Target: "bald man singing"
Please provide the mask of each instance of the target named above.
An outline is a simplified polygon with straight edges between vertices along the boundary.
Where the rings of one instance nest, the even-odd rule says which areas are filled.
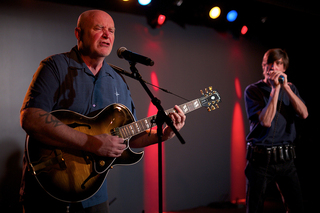
[[[53,55],[43,60],[36,72],[28,89],[21,109],[20,118],[21,125],[29,137],[49,147],[57,147],[57,149],[72,149],[92,153],[96,156],[119,158],[128,147],[123,138],[106,133],[95,135],[87,134],[76,130],[71,126],[62,122],[50,112],[58,110],[68,110],[91,117],[96,115],[107,106],[116,103],[126,106],[135,118],[136,111],[130,92],[122,77],[105,62],[105,58],[109,55],[112,50],[115,37],[115,28],[113,18],[107,13],[100,10],[88,10],[79,16],[75,33],[77,44],[70,52]],[[97,192],[80,202],[68,203],[49,195],[32,173],[34,168],[30,168],[30,164],[27,151],[24,157],[23,175],[20,190],[20,198],[26,213],[47,212],[109,212],[106,180],[104,180],[102,186]],[[148,130],[131,138],[129,147],[140,148],[157,143],[158,139],[156,130]],[[186,117],[180,107],[174,106],[176,112],[169,115],[178,131],[184,126]],[[162,141],[165,141],[175,136],[170,127],[164,127]]]

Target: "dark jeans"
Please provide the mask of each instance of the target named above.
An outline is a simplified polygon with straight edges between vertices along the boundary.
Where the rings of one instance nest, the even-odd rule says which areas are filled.
[[[65,204],[61,204],[61,202],[59,205],[53,204],[48,205],[47,203],[43,203],[40,202],[36,203],[25,203],[23,207],[24,209],[24,213],[109,213],[109,206],[108,202],[105,202],[92,207],[84,208],[82,207],[81,203],[70,204],[70,205],[66,203]]]
[[[253,162],[249,161],[245,170],[245,172],[247,179],[247,195],[246,197],[247,213],[254,213],[263,212],[263,206],[265,199],[265,194],[267,186],[269,183],[273,182],[277,183],[279,189],[284,199],[285,207],[291,212],[303,212],[303,203],[301,189],[296,169],[293,160],[292,160],[281,163],[268,165],[257,162]]]
[[[81,203],[68,203],[57,200],[47,194],[44,189],[41,188],[39,184],[34,177],[27,173],[25,177],[25,182],[21,182],[24,184],[27,183],[29,184],[25,185],[23,199],[21,199],[22,205],[23,205],[24,213],[82,213],[109,213],[109,204],[107,201],[97,205],[87,208],[83,208]]]

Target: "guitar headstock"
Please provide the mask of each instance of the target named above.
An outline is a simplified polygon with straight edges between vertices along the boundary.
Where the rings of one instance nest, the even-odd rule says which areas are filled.
[[[212,87],[213,86],[209,86],[211,87],[205,88],[205,92],[204,93],[201,89],[200,91],[202,95],[203,96],[199,99],[200,101],[202,106],[207,108],[208,111],[214,110],[218,108],[219,108],[218,102],[219,103],[221,101],[220,96],[218,92],[213,90]]]

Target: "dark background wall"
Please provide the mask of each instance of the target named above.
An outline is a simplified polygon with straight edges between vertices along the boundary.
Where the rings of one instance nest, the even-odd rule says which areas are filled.
[[[309,206],[317,199],[310,194],[319,186],[315,179],[318,148],[317,133],[319,129],[317,103],[317,75],[319,55],[319,43],[315,24],[319,19],[313,20],[313,15],[293,19],[286,26],[280,25],[269,26],[264,33],[259,33],[242,37],[235,37],[230,33],[203,26],[187,25],[183,28],[168,20],[160,29],[151,29],[143,16],[126,14],[107,10],[113,17],[117,28],[114,49],[106,61],[129,70],[128,63],[116,57],[116,49],[122,46],[151,58],[156,62],[152,68],[136,65],[145,80],[151,81],[151,73],[155,71],[160,86],[191,100],[201,97],[199,90],[211,86],[220,93],[222,101],[219,109],[209,113],[204,108],[188,114],[186,125],[180,132],[187,142],[183,145],[175,138],[165,144],[165,210],[169,211],[195,207],[221,201],[230,195],[230,145],[232,133],[233,110],[239,99],[236,93],[235,78],[239,79],[242,94],[246,86],[261,79],[261,60],[264,52],[270,48],[279,47],[287,49],[290,59],[290,67],[287,72],[289,80],[297,86],[309,109],[309,118],[299,124],[299,131],[297,143],[298,151],[297,165],[302,183],[304,199]],[[73,32],[79,14],[90,8],[37,1],[14,1],[10,3],[0,3],[0,119],[1,123],[0,146],[0,209],[14,211],[18,209],[18,194],[25,135],[19,124],[19,111],[26,91],[40,61],[50,55],[68,51],[77,43]],[[110,207],[113,212],[140,212],[145,208],[144,199],[144,161],[133,166],[127,167],[117,167],[108,174],[109,193],[110,199],[117,198],[116,202]],[[146,117],[150,101],[138,82],[126,78],[137,108],[137,115],[139,119]],[[166,109],[186,102],[174,96],[153,90]],[[240,102],[243,119],[242,123],[247,134],[248,128],[242,95]]]

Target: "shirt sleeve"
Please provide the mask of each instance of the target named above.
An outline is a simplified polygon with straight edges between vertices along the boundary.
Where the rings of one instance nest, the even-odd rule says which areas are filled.
[[[53,110],[54,104],[55,104],[59,86],[59,81],[55,64],[52,58],[47,58],[41,62],[39,67],[34,75],[25,97],[21,110],[32,107],[39,108],[49,112]]]
[[[299,98],[304,104],[305,102],[301,97],[298,90],[294,84],[292,83],[288,83],[291,89]]]
[[[244,94],[247,117],[249,120],[250,127],[250,131],[246,138],[247,141],[250,142],[254,143],[259,142],[259,143],[263,142],[269,133],[270,129],[271,128],[264,127],[260,124],[259,119],[259,112],[265,107],[265,103],[262,91],[261,92],[257,86],[253,84],[254,85],[249,85],[245,90]]]
[[[245,102],[247,117],[248,119],[253,121],[258,119],[258,114],[265,106],[264,98],[258,88],[254,85],[249,85],[246,89],[244,93]]]

